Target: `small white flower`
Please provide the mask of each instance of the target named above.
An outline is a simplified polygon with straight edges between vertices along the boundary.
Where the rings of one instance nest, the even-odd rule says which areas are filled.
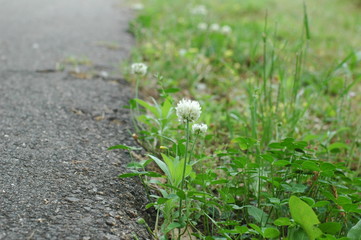
[[[139,11],[144,9],[144,5],[140,3],[135,3],[132,5],[132,9],[134,10],[138,10]]]
[[[206,90],[207,89],[207,85],[204,83],[200,83],[196,85],[197,90],[202,91]]]
[[[205,134],[208,128],[208,126],[207,125],[202,123],[203,124],[194,124],[192,127],[192,132],[196,134],[200,134],[201,133]]]
[[[187,50],[185,49],[180,49],[179,51],[179,55],[182,56],[184,56],[187,52]]]
[[[207,10],[205,6],[203,5],[198,5],[194,7],[190,10],[191,14],[198,15],[205,15],[207,14]]]
[[[356,96],[356,92],[350,91],[348,94],[349,97],[352,98]]]
[[[198,119],[200,116],[201,112],[201,108],[199,102],[190,100],[188,99],[182,99],[177,105],[176,109],[176,113],[180,122],[188,122],[186,121],[192,122],[198,120]]]
[[[221,29],[220,31],[224,34],[230,34],[232,31],[231,27],[227,25],[224,25]]]
[[[147,69],[148,67],[143,63],[133,63],[131,66],[131,72],[132,74],[141,75],[145,75],[147,73]]]
[[[207,23],[202,22],[198,24],[198,29],[200,30],[204,30],[202,31],[207,30],[208,26]]]
[[[215,32],[220,30],[220,28],[219,24],[215,23],[214,23],[210,25],[210,30]]]

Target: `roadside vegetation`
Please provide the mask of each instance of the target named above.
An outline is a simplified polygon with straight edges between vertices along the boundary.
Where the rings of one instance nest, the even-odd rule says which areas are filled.
[[[109,149],[126,149],[136,158],[129,166],[130,172],[119,177],[140,177],[146,188],[150,202],[146,207],[156,209],[155,226],[148,226],[155,239],[339,239],[359,240],[361,235],[360,208],[361,116],[361,7],[357,1],[345,0],[296,1],[280,0],[243,0],[181,1],[148,0],[137,6],[138,16],[129,27],[138,41],[132,55],[132,67],[128,66],[128,79],[134,81],[135,95],[129,105],[134,118],[135,140],[150,153],[143,158],[137,154],[138,148],[122,145],[114,146]]]

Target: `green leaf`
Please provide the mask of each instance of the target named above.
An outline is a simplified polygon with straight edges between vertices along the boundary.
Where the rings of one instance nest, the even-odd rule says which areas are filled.
[[[167,88],[169,89],[164,89],[164,92],[167,93],[175,93],[180,91],[180,89],[178,88]]]
[[[281,184],[281,185],[284,189],[286,191],[293,193],[303,193],[307,188],[307,186],[300,184],[294,183],[290,183],[292,184],[287,185],[289,184]]]
[[[361,240],[361,220],[359,220],[357,224],[350,229],[347,235],[347,237],[351,240]]]
[[[167,233],[172,230],[176,228],[182,227],[181,226],[181,224],[176,222],[172,222],[174,223],[169,224],[165,230],[164,234],[165,233]]]
[[[323,232],[329,234],[335,235],[339,233],[342,227],[340,223],[334,222],[325,222],[327,223],[323,223],[319,225],[319,227],[322,231]]]
[[[124,145],[114,145],[116,146],[112,146],[107,149],[109,150],[120,149],[132,151],[133,150],[141,150],[142,148],[133,147]]]
[[[317,217],[317,216],[311,207],[306,203],[299,198],[295,196],[291,196],[289,200],[289,204],[292,218],[299,224],[300,224],[308,236],[310,240],[314,240],[318,237],[322,235],[322,231],[313,225],[319,224],[320,223]]]
[[[252,206],[248,206],[248,214],[252,216],[256,221],[257,222],[261,224],[261,225],[265,225],[268,218],[268,214],[267,214],[262,210],[256,207]]]
[[[283,217],[281,217],[277,219],[274,221],[274,224],[277,226],[288,226],[292,224],[292,223],[289,218]]]
[[[137,176],[141,175],[141,173],[124,173],[126,174],[122,174],[117,177],[119,178],[125,178]]]
[[[329,201],[323,200],[324,201],[319,201],[312,206],[314,207],[323,207],[328,205],[331,203]]]
[[[279,161],[274,161],[273,164],[275,166],[282,166],[280,167],[286,166],[292,164],[288,161],[284,160],[277,160]]]
[[[313,207],[313,206],[315,203],[314,199],[313,199],[309,197],[303,196],[299,198],[303,199],[302,200],[306,202],[309,206]]]
[[[304,161],[302,164],[302,168],[305,170],[318,171],[320,171],[320,169],[318,165],[314,161],[306,160],[308,161]]]
[[[151,157],[156,163],[163,172],[168,176],[170,176],[171,175],[167,166],[163,161],[156,157],[151,155],[148,156]]]
[[[295,228],[289,228],[288,231],[288,238],[286,239],[293,240],[310,240],[305,232],[302,228],[297,229]]]
[[[266,228],[264,231],[263,237],[264,236],[266,238],[275,238],[279,236],[280,234],[279,230],[275,228]]]
[[[180,190],[179,192],[178,190],[176,194],[179,196],[180,199],[185,200],[186,199],[186,195],[184,191]]]
[[[148,110],[152,113],[153,113],[155,117],[159,118],[160,116],[159,117],[159,112],[157,108],[144,101],[140,99],[134,99],[138,104],[142,106]]]
[[[248,228],[245,226],[236,226],[235,229],[236,230],[238,234],[243,234],[248,232]]]
[[[324,162],[326,163],[322,163],[320,167],[321,171],[332,171],[336,169],[336,166],[332,165],[334,164],[328,163]]]
[[[250,223],[249,226],[255,230],[255,231],[261,235],[263,235],[263,233],[261,229],[261,228],[254,224]]]
[[[337,143],[334,143],[328,146],[328,150],[332,152],[341,150],[342,149],[347,149],[351,148],[349,146],[345,144],[340,142],[335,142]]]

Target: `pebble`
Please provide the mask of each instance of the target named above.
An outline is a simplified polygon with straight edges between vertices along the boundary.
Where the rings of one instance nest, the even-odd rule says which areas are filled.
[[[67,197],[66,200],[70,202],[76,202],[80,201],[80,199],[73,197]]]
[[[116,224],[116,220],[113,218],[109,218],[106,220],[106,224],[107,224],[111,226],[115,226]]]

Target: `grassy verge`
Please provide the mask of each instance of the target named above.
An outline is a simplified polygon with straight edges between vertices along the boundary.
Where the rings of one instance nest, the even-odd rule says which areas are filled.
[[[199,239],[299,239],[306,236],[310,239],[340,239],[347,236],[351,239],[357,227],[352,228],[360,219],[360,177],[360,94],[361,52],[357,45],[361,42],[359,8],[354,1],[325,0],[304,2],[299,1],[273,0],[173,1],[149,0],[130,27],[137,39],[138,46],[133,52],[133,62],[146,62],[149,67],[147,76],[129,75],[129,79],[135,80],[145,100],[135,99],[130,105],[136,121],[137,132],[135,136],[151,154],[148,160],[130,164],[134,171],[122,177],[140,176],[145,183],[154,184],[158,187],[149,191],[154,202],[147,207],[155,207],[158,212],[154,235],[158,239],[180,239],[182,235]],[[188,118],[178,122],[181,106],[175,104],[182,98],[196,99],[202,107],[202,113],[199,119]],[[208,124],[208,130],[205,137],[201,131],[190,131],[194,120]],[[162,174],[146,171],[146,166],[153,160],[161,170]]]

